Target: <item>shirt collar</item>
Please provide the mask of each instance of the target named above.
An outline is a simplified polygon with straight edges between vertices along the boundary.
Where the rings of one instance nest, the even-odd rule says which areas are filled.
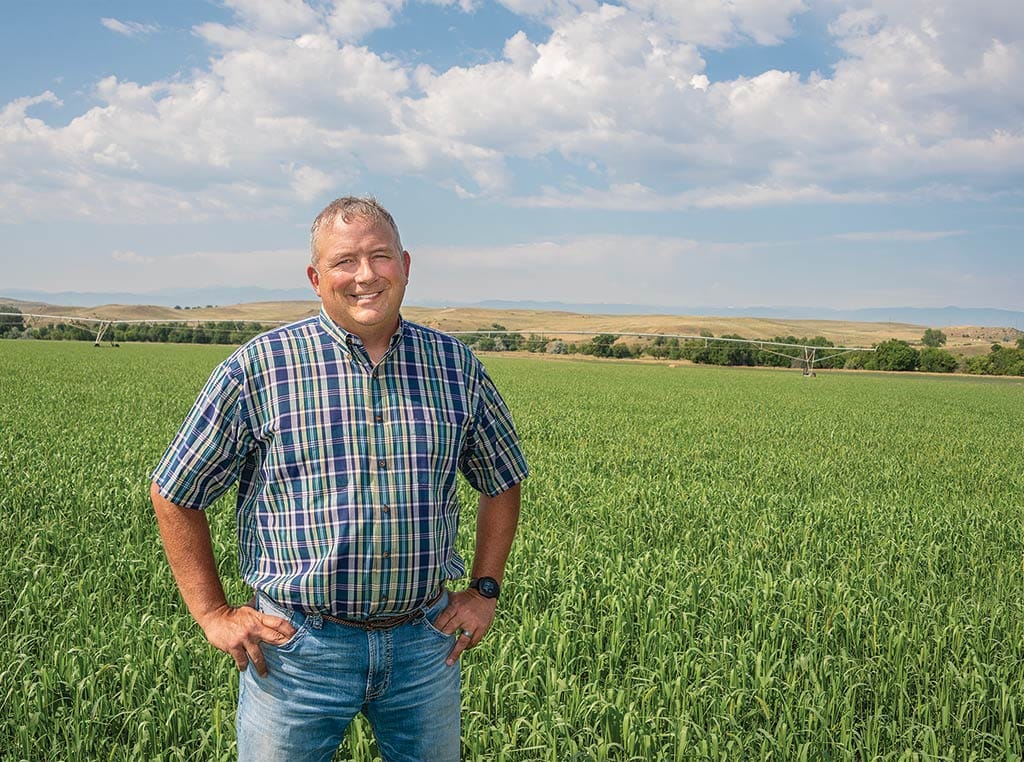
[[[358,348],[360,352],[365,352],[361,338],[355,334],[347,331],[335,322],[326,312],[325,308],[321,306],[319,321],[321,328],[333,338],[347,354],[351,355],[354,348]],[[406,321],[399,315],[397,328],[390,340],[388,349],[385,354],[385,358],[392,352],[401,339],[405,332]]]

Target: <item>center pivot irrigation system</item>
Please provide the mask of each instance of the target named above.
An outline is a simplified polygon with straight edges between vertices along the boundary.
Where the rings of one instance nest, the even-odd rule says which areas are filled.
[[[100,346],[104,336],[115,325],[139,324],[160,325],[174,324],[198,327],[205,323],[218,322],[210,319],[196,318],[180,319],[176,318],[162,319],[115,319],[16,312],[0,312],[0,318],[5,316],[37,319],[43,321],[61,322],[71,324],[95,332],[94,346]],[[289,321],[256,320],[247,322],[253,322],[262,325],[282,325]],[[107,340],[111,346],[117,346],[112,338]]]
[[[819,346],[752,339],[723,338],[677,334],[643,333],[603,331],[578,331],[544,330],[517,331],[503,330],[478,330],[476,331],[449,331],[449,335],[551,335],[558,336],[575,335],[584,336],[613,335],[617,338],[624,337],[649,338],[672,338],[690,341],[703,341],[706,348],[712,342],[725,342],[750,345],[762,351],[787,359],[801,363],[806,375],[813,375],[816,365],[830,359],[852,352],[875,352],[875,347],[855,347]],[[797,356],[779,351],[775,348],[794,348],[802,350],[803,356]],[[817,353],[825,350],[830,351],[827,355],[819,357]]]
[[[801,364],[805,375],[813,375],[817,364],[851,352],[875,352],[875,347],[859,347],[819,346],[752,339],[725,338],[679,334],[644,333],[600,331],[535,330],[524,331],[483,329],[467,331],[447,331],[452,336],[477,335],[498,336],[502,335],[567,336],[587,336],[610,335],[646,339],[671,338],[689,341],[702,341],[706,347],[712,342],[723,342],[749,345],[763,351]],[[6,316],[66,322],[97,331],[93,346],[100,346],[105,334],[114,324],[202,324],[211,320],[195,319],[139,319],[123,320],[13,312],[0,312],[0,317]],[[779,351],[781,349],[802,349],[802,357]],[[251,321],[265,325],[281,325],[288,321],[259,321]],[[830,353],[819,357],[818,352],[826,350]],[[112,338],[110,344],[115,345]]]

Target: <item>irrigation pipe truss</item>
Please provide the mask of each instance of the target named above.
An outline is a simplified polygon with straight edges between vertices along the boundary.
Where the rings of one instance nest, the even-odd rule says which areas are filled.
[[[520,331],[498,330],[480,330],[476,331],[447,331],[451,335],[542,335],[549,334],[558,336],[569,335],[591,336],[604,335],[613,335],[617,337],[656,338],[669,338],[702,341],[706,347],[712,342],[726,342],[751,345],[765,352],[789,359],[802,361],[807,369],[812,369],[814,365],[844,354],[855,351],[874,352],[875,347],[855,347],[819,346],[751,339],[724,338],[678,334],[643,333],[629,332],[540,330]],[[803,358],[770,349],[767,347],[793,348],[802,349],[804,353]],[[829,350],[834,353],[821,357],[817,356],[817,350]]]
[[[565,336],[572,335],[585,336],[612,335],[619,337],[652,338],[671,338],[689,341],[703,341],[706,347],[712,342],[724,342],[751,345],[762,351],[782,357],[803,362],[807,370],[811,369],[817,364],[841,355],[856,351],[875,352],[875,347],[856,347],[820,346],[752,339],[743,339],[674,334],[598,331],[535,330],[521,331],[484,329],[465,331],[447,331],[451,335],[546,335]],[[105,331],[115,324],[199,324],[206,322],[251,322],[266,325],[281,325],[289,321],[250,320],[246,321],[218,321],[197,318],[179,319],[127,319],[123,320],[28,313],[0,312],[0,316],[23,317],[98,324],[95,343],[99,344]],[[803,349],[803,357],[797,357],[770,348]],[[829,350],[833,353],[820,357],[816,356],[819,350]]]
[[[198,328],[204,323],[223,322],[231,322],[254,323],[261,325],[283,325],[289,321],[253,320],[215,320],[207,318],[134,319],[115,319],[28,313],[0,312],[0,316],[25,317],[73,323],[83,323],[96,325],[96,336],[93,344],[99,345],[106,331],[113,325],[132,324],[150,324],[154,325],[181,324],[185,327]]]

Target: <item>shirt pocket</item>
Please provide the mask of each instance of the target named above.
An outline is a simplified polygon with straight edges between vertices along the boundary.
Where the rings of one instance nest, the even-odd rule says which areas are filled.
[[[454,412],[434,409],[421,406],[412,406],[408,411],[408,418],[410,425],[408,446],[413,468],[419,474],[421,479],[437,476],[454,470],[465,440],[466,431],[465,418]]]

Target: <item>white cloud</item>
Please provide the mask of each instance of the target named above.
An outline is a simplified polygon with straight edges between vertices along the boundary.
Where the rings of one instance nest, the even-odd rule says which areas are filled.
[[[730,47],[751,39],[759,45],[775,45],[793,34],[791,19],[806,10],[803,0],[733,0],[729,2],[700,2],[682,3],[677,0],[624,0],[624,5],[648,18],[671,35],[675,39],[714,48]]]
[[[937,231],[891,230],[889,231],[868,231],[836,234],[830,237],[835,239],[860,242],[866,241],[927,242],[965,235],[967,231],[963,230]]]
[[[131,21],[122,21],[112,18],[101,18],[101,24],[109,30],[126,37],[136,37],[152,33],[160,29],[157,25]]]
[[[695,189],[673,194],[660,193],[649,187],[634,183],[610,186],[607,190],[591,188],[579,188],[564,190],[546,187],[540,195],[511,199],[512,204],[523,207],[552,208],[601,209],[621,211],[674,211],[690,209],[735,209],[798,204],[821,204],[881,202],[897,200],[896,194],[864,192],[836,193],[815,185],[801,186],[766,185],[737,185]]]
[[[111,253],[111,258],[116,262],[128,264],[149,264],[157,261],[152,257],[140,255],[134,251],[126,250],[117,250]]]
[[[590,0],[504,0],[505,7],[549,24],[550,34],[531,39],[521,31],[508,38],[490,62],[438,71],[406,66],[390,56],[355,44],[369,32],[395,23],[404,0],[301,2],[297,0],[224,0],[238,19],[232,25],[200,24],[194,31],[213,51],[208,65],[168,81],[134,82],[110,76],[95,85],[96,105],[62,124],[50,124],[31,108],[61,103],[53,92],[13,101],[0,108],[0,159],[6,171],[0,187],[0,218],[38,217],[58,199],[80,217],[143,220],[162,215],[237,216],[309,201],[339,183],[357,183],[363,176],[415,174],[461,196],[506,199],[521,205],[627,209],[738,208],[766,204],[841,203],[927,196],[944,187],[964,197],[1000,193],[1019,186],[1024,164],[1024,23],[1007,3],[982,0],[967,7],[957,0],[864,0],[835,9],[829,29],[844,56],[831,71],[811,76],[772,70],[750,77],[714,82],[705,69],[702,48],[777,43],[793,34],[793,20],[807,9],[801,0],[744,0],[682,4],[671,0],[624,0],[615,6]],[[103,19],[118,34],[152,31],[137,23]],[[430,0],[471,12],[472,0]],[[543,186],[531,174],[544,169]]]
[[[339,184],[334,177],[313,167],[289,164],[283,169],[291,178],[290,185],[300,199],[304,201],[311,201],[321,197],[327,191]]]
[[[403,0],[337,0],[328,18],[328,27],[336,38],[343,41],[356,41],[375,29],[392,26],[395,15],[403,8]]]
[[[422,131],[454,141],[490,148],[504,155],[531,159],[553,152],[572,159],[596,156],[614,172],[630,161],[666,163],[664,148],[675,136],[693,138],[711,122],[700,111],[701,94],[688,86],[692,78],[704,65],[693,46],[669,46],[643,19],[621,7],[607,5],[563,21],[545,43],[533,43],[520,33],[505,42],[505,59],[469,68],[455,67],[439,74],[420,70],[416,80],[424,96],[407,102],[411,114]],[[678,160],[669,155],[668,164]]]
[[[223,0],[223,4],[232,9],[246,27],[257,32],[272,36],[293,36],[317,29],[319,20],[317,12],[302,0]],[[374,4],[368,1],[367,5]]]
[[[705,91],[707,90],[710,84],[709,78],[703,74],[698,74],[691,77],[690,82],[691,87],[698,90]]]

